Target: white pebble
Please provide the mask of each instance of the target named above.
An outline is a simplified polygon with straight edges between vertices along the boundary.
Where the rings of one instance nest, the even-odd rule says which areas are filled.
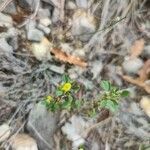
[[[12,136],[11,142],[12,150],[38,150],[36,141],[31,137],[29,135],[25,134],[19,134],[17,135],[13,137]]]
[[[2,142],[6,140],[10,135],[10,128],[8,124],[2,124],[0,127],[0,142]]]
[[[32,43],[31,48],[33,54],[36,58],[37,59],[41,61],[44,60],[51,59],[50,51],[51,45],[50,41],[49,43],[48,40],[46,38],[42,38],[44,39],[39,43]]]
[[[128,74],[137,74],[140,69],[143,65],[143,61],[139,58],[130,58],[132,59],[128,59],[123,62],[122,66],[124,71]]]

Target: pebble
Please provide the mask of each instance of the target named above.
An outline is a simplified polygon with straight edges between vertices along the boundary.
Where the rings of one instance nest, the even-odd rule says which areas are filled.
[[[43,31],[46,35],[50,34],[51,30],[49,27],[45,26],[42,24],[38,24],[37,28]]]
[[[146,58],[150,58],[150,45],[146,45],[148,46],[145,46],[143,53],[143,54]]]
[[[59,18],[60,14],[60,9],[56,8],[55,8],[53,12],[52,18],[52,22],[55,23],[59,21],[60,17]]]
[[[73,10],[77,8],[76,4],[72,1],[68,1],[66,5],[66,9],[68,9]]]
[[[130,59],[130,58],[126,60],[125,59],[122,65],[124,71],[128,74],[138,74],[138,72],[141,68],[143,65],[143,61],[139,58],[134,58]]]
[[[4,123],[5,124],[0,125],[0,142],[2,142],[6,140],[10,135],[10,128],[8,124]]]
[[[12,27],[13,23],[13,22],[12,18],[8,15],[4,14],[0,12],[0,26],[11,27]]]
[[[7,42],[5,38],[0,38],[0,44],[1,42],[0,47],[0,48],[2,51],[9,52],[13,52],[13,50],[12,46],[10,46]]]
[[[44,39],[39,43],[35,43],[37,42],[31,44],[31,50],[33,54],[36,58],[36,59],[40,61],[44,60],[48,60],[52,58],[51,57],[50,52],[51,44],[46,38],[42,38]]]
[[[48,18],[43,18],[39,20],[40,24],[41,24],[47,27],[47,26],[51,25],[51,20]]]
[[[84,42],[88,41],[91,38],[93,34],[96,30],[96,21],[93,15],[88,14],[86,11],[82,10],[81,11],[80,9],[76,11],[73,16],[72,25],[72,29],[71,31],[73,36],[78,38],[80,40]]]
[[[142,98],[140,102],[140,105],[141,107],[147,115],[148,116],[150,117],[150,98],[146,96],[142,97]]]
[[[31,29],[27,31],[27,39],[31,41],[36,41],[37,42],[41,41],[44,36],[44,33],[41,31],[37,29]]]
[[[77,7],[79,8],[83,8],[87,9],[88,7],[88,0],[75,0],[76,2]]]
[[[30,21],[29,24],[26,25],[27,37],[28,40],[33,41],[39,42],[43,39],[44,35],[45,34],[34,26],[36,26],[36,22],[34,21]]]
[[[46,18],[51,16],[50,9],[46,8],[39,8],[37,15],[37,17],[41,19],[42,18]]]
[[[35,140],[36,139],[34,139],[30,136],[27,134],[18,134],[15,136],[16,135],[12,136],[12,137],[10,142],[12,150],[38,150],[37,144]]]

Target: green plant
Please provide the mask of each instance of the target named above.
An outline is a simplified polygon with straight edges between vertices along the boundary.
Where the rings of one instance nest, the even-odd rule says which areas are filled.
[[[44,98],[44,103],[47,109],[53,112],[58,110],[62,110],[65,109],[69,111],[73,111],[75,109],[79,109],[81,105],[81,101],[77,100],[75,96],[75,92],[76,94],[80,88],[79,84],[76,82],[71,80],[68,76],[64,75],[62,79],[62,83],[60,83],[60,84],[56,89],[54,94],[53,95],[49,95]]]
[[[104,108],[114,113],[118,108],[119,104],[119,100],[123,97],[128,96],[129,92],[125,90],[121,90],[118,88],[114,86],[108,81],[103,80],[100,84],[101,88],[104,90],[103,94],[101,94],[99,99],[97,100],[92,100],[88,102],[87,102],[83,100],[77,100],[75,94],[79,91],[80,87],[78,83],[70,79],[68,76],[64,75],[62,79],[62,83],[57,87],[54,94],[53,95],[49,95],[44,98],[44,103],[47,109],[53,112],[59,110],[66,110],[71,111],[82,110],[82,112],[85,108],[87,110],[85,111],[88,116],[93,117],[100,111],[100,109]]]
[[[119,101],[122,97],[125,97],[129,95],[129,92],[126,90],[121,90],[118,88],[112,85],[109,81],[103,80],[100,84],[101,88],[105,91],[104,92],[102,95],[100,100],[99,101],[99,106],[103,108],[105,108],[111,111],[111,112],[115,112],[117,109],[118,111]]]

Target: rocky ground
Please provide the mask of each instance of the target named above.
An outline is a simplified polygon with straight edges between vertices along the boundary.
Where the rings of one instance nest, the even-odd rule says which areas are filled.
[[[150,150],[150,44],[150,4],[149,0],[72,0],[0,0],[0,149],[27,150],[65,150],[78,149],[79,145],[84,144],[87,150]],[[128,89],[130,92],[130,96],[120,102],[120,109],[115,115],[101,122],[96,122],[88,119],[79,114],[71,116],[68,121],[65,121],[66,112],[62,112],[61,114],[48,112],[44,106],[39,103],[45,95],[54,92],[55,88],[59,83],[64,73],[66,73],[73,79],[81,83],[85,88],[81,93],[80,97],[88,100],[96,98],[100,91],[99,84],[102,79],[106,79],[122,89]],[[98,123],[96,127],[87,132],[88,128]],[[59,127],[62,121],[65,123]]]

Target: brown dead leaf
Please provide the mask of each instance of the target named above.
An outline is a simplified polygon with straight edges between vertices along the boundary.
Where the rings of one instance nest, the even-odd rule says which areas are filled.
[[[137,57],[141,54],[144,49],[144,39],[140,39],[140,40],[135,41],[133,45],[131,46],[130,55],[131,58],[136,57]]]
[[[142,68],[139,72],[139,77],[141,81],[144,81],[148,79],[150,74],[150,59],[148,59],[144,64]]]
[[[87,65],[87,63],[85,61],[78,57],[70,55],[71,54],[66,54],[66,53],[56,48],[52,49],[51,48],[51,52],[55,55],[55,57],[61,61],[71,63],[69,64],[73,64],[81,67],[86,67]]]
[[[146,92],[150,94],[150,84],[146,84],[145,82],[140,80],[140,78],[134,79],[131,77],[126,75],[122,75],[122,78],[128,82],[132,84],[134,84],[144,89]]]

